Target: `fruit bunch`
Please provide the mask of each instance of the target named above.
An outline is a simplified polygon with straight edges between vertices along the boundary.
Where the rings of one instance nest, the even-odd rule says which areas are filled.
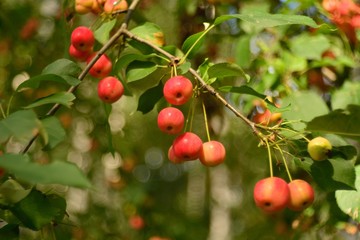
[[[311,205],[314,200],[314,191],[311,185],[307,182],[300,179],[292,180],[289,174],[290,180],[289,184],[281,178],[272,176],[258,181],[255,185],[253,195],[255,204],[266,213],[275,213],[281,211],[287,207],[291,210],[296,211],[302,211]],[[316,137],[309,141],[307,147],[308,153],[314,161],[323,161],[327,159],[332,149],[331,143],[325,137]]]
[[[90,13],[98,14],[102,13],[111,14],[117,11],[126,11],[128,8],[128,4],[126,0],[75,0],[75,11],[80,14],[86,14],[92,12]]]
[[[115,77],[109,75],[112,70],[112,62],[106,54],[102,54],[96,62],[92,66],[89,71],[89,74],[95,78],[101,78],[98,84],[98,95],[101,100],[106,103],[112,103],[118,100],[123,94],[124,88],[121,82]],[[92,30],[84,26],[79,26],[72,31],[69,50],[69,55],[76,60],[90,64],[93,58],[97,56],[97,52],[94,52],[94,48],[95,40],[94,34]]]
[[[182,112],[177,108],[171,106],[163,109],[158,113],[157,123],[160,130],[165,133],[169,134],[178,135],[174,140],[168,151],[168,159],[174,163],[181,163],[185,161],[189,161],[198,159],[206,166],[215,166],[221,163],[225,160],[226,151],[222,143],[214,140],[206,142],[203,142],[199,136],[193,132],[187,131],[183,133],[185,118]],[[185,104],[192,98],[193,92],[193,84],[189,79],[183,76],[176,76],[167,80],[164,86],[163,91],[164,97],[169,104],[177,106]]]
[[[264,126],[266,126],[271,125],[269,126],[275,125],[281,122],[281,120],[282,114],[278,112],[272,113],[267,107],[265,101],[261,100],[259,101],[257,100],[253,102],[254,108],[251,114],[251,120],[255,123],[260,124]]]
[[[314,199],[314,191],[310,184],[303,180],[299,179],[293,180],[289,183],[281,178],[277,177],[269,177],[263,179],[259,181],[255,184],[253,196],[256,205],[266,213],[275,213],[280,211],[286,208],[286,207],[294,211],[301,211],[308,207],[313,203]]]
[[[352,0],[323,0],[322,3],[323,8],[330,14],[330,20],[338,26],[346,35],[352,44],[355,44],[357,40],[355,30],[360,28],[360,7]]]

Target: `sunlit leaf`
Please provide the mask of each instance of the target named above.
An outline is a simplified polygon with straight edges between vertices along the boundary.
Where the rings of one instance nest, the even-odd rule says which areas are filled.
[[[264,28],[273,27],[284,25],[296,24],[305,25],[315,28],[319,27],[314,20],[309,17],[301,15],[278,14],[272,14],[261,11],[252,11],[245,14],[240,14],[224,15],[219,17],[215,19],[214,24],[217,25],[222,23],[230,19],[235,18],[254,24],[264,27]]]
[[[75,96],[71,93],[67,92],[57,92],[59,93],[52,94],[48,96],[39,99],[23,108],[27,109],[32,108],[40,106],[47,104],[53,104],[57,103],[65,106],[69,108],[73,104],[73,100],[75,100]]]
[[[91,183],[89,181],[84,175],[82,171],[75,165],[69,162],[59,161],[54,161],[48,164],[42,165],[31,161],[27,155],[5,154],[0,156],[0,167],[4,168],[13,174],[18,178],[31,183],[54,184],[58,184],[82,188],[87,188],[91,187]]]
[[[209,74],[209,78],[220,78],[229,77],[238,76],[242,77],[248,81],[250,78],[250,76],[246,74],[242,68],[236,64],[230,63],[224,62],[226,63],[221,63],[215,64],[209,67],[208,74]]]
[[[42,82],[49,81],[55,82],[62,83],[74,86],[78,85],[81,82],[78,79],[71,76],[62,75],[64,76],[62,76],[54,74],[43,74],[31,78],[27,80],[20,84],[16,90],[19,91],[23,90],[24,88],[28,88],[37,89],[40,85]]]
[[[360,105],[360,82],[356,82],[346,81],[343,86],[332,94],[332,105],[333,109],[344,109],[349,105],[351,104],[356,105]]]
[[[0,202],[2,205],[6,205],[13,204],[21,200],[27,196],[30,193],[31,189],[26,189],[13,179],[8,179],[0,185]]]
[[[51,149],[53,148],[65,139],[66,135],[66,133],[57,117],[49,117],[42,120],[42,124],[46,132],[48,140],[47,142],[46,149]]]
[[[144,78],[152,73],[157,70],[157,66],[155,63],[151,62],[133,61],[135,62],[131,62],[127,68],[127,81],[130,82],[136,81]]]
[[[78,64],[68,59],[59,59],[48,65],[43,69],[42,74],[50,74],[63,75],[74,76],[74,77],[78,76],[81,72],[82,71]]]
[[[322,58],[322,53],[330,47],[330,42],[328,38],[323,35],[315,35],[303,34],[293,38],[290,42],[290,48],[293,54],[308,59],[318,60]]]
[[[350,138],[354,138],[355,139],[360,140],[360,106],[356,105],[349,105],[346,110],[339,109],[331,112],[328,114],[316,117],[307,123],[306,130],[310,131],[335,134]]]
[[[131,32],[137,36],[141,37],[141,38],[146,40],[153,44],[154,44],[160,47],[164,45],[165,43],[164,35],[161,29],[158,25],[155,24],[150,22],[147,22],[142,25],[136,27],[132,29],[131,28]]]
[[[188,53],[188,57],[191,58],[193,55],[195,53],[200,49],[203,44],[204,40],[204,37],[200,38],[204,33],[204,31],[202,31],[194,34],[188,37],[183,43],[182,48],[181,48],[184,53],[187,53],[190,49],[192,50]],[[197,41],[199,42],[196,42]]]
[[[101,44],[105,44],[109,39],[110,33],[113,28],[114,27],[116,23],[116,19],[114,19],[107,22],[103,22],[99,28],[94,32],[94,36],[96,40],[100,42]]]
[[[20,138],[31,135],[36,128],[38,127],[38,123],[39,123],[36,115],[33,111],[29,110],[21,110],[15,112],[11,114],[6,118],[0,121],[0,142],[4,142],[5,141],[11,136],[13,136],[17,138]]]
[[[357,190],[339,190],[335,192],[335,195],[337,203],[340,209],[346,214],[347,214],[353,219],[358,222],[360,222],[360,169],[360,165],[359,165],[355,167],[356,177],[355,183],[356,189]]]

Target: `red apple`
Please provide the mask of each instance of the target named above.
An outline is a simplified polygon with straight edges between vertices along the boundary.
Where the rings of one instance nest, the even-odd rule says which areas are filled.
[[[93,0],[93,3],[91,11],[95,14],[101,13],[103,10],[105,2],[105,0]]]
[[[192,96],[193,91],[193,87],[192,82],[188,79],[182,76],[176,76],[167,80],[165,84],[163,89],[163,93],[165,98],[170,104],[177,105],[181,105],[186,103]]]
[[[301,211],[303,210],[312,204],[314,200],[314,191],[312,187],[309,183],[305,181],[300,179],[298,179],[291,181],[288,185],[288,186],[290,193],[290,200],[288,203],[288,208],[295,211]]]
[[[185,160],[193,160],[198,159],[202,148],[202,141],[199,137],[199,136],[191,132],[185,132],[177,137],[173,142],[173,148],[174,154],[177,158]]]
[[[69,50],[69,55],[76,60],[81,61],[86,61],[86,59],[93,53],[90,51],[81,51],[77,49],[72,45],[70,45]]]
[[[173,147],[174,146],[170,146],[169,150],[168,151],[168,158],[171,162],[175,163],[175,164],[184,162],[184,160],[180,158],[177,157],[174,152]]]
[[[117,101],[122,96],[124,92],[124,88],[122,84],[117,78],[110,76],[106,77],[99,81],[98,86],[98,95],[101,100],[107,103],[113,103]]]
[[[199,158],[202,164],[206,166],[215,166],[220,164],[224,161],[226,156],[226,152],[225,148],[221,142],[212,140],[214,141],[204,142],[201,150]]]
[[[157,121],[159,129],[163,132],[170,134],[177,134],[181,132],[183,128],[184,124],[184,116],[182,112],[178,109],[173,107],[168,107],[161,110],[158,115]]]
[[[255,186],[253,195],[255,203],[262,210],[267,213],[273,213],[278,212],[282,210],[287,206],[290,199],[290,192],[287,182],[282,179],[278,177],[268,177],[257,182]]]
[[[126,0],[106,0],[105,4],[104,5],[104,12],[110,14],[114,12],[115,11],[123,11],[128,9],[128,4]]]
[[[71,36],[71,45],[73,45],[77,50],[82,51],[92,51],[95,41],[94,35],[91,29],[88,28],[84,26],[80,26],[76,28],[75,28],[72,33]]]
[[[139,215],[135,215],[130,217],[129,222],[130,225],[133,229],[138,230],[142,229],[145,225],[144,219],[140,216]]]
[[[103,54],[95,63],[91,68],[89,72],[89,74],[96,78],[103,78],[109,75],[112,69],[112,63],[108,56],[105,54]],[[89,63],[96,55],[96,53],[94,53],[87,59],[87,63]]]

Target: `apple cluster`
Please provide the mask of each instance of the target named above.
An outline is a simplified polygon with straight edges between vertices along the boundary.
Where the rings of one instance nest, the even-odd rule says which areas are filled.
[[[171,162],[176,163],[181,163],[185,161],[197,160],[198,159],[206,166],[215,166],[221,163],[225,160],[226,151],[222,143],[214,140],[206,142],[203,142],[199,136],[193,132],[187,131],[182,133],[184,126],[185,118],[182,112],[177,107],[170,106],[161,110],[158,115],[157,122],[159,129],[163,132],[168,134],[177,135],[168,151],[168,157]],[[177,106],[183,105],[189,101],[193,94],[193,86],[191,81],[187,78],[183,76],[176,76],[167,80],[164,86],[163,91],[164,97],[169,104]]]
[[[282,118],[282,114],[278,112],[273,113],[266,107],[266,103],[263,100],[259,101],[255,100],[253,104],[254,106],[254,110],[253,110],[251,115],[251,119],[254,123],[259,124],[266,126],[271,125],[269,126],[275,125],[281,122]]]
[[[266,213],[272,214],[273,213],[279,212],[286,208],[295,211],[301,211],[305,209],[311,205],[314,201],[314,191],[311,185],[307,182],[303,180],[299,179],[293,180],[289,183],[281,178],[277,177],[270,177],[259,180],[255,185],[253,195],[256,206],[263,210]]]
[[[99,78],[101,79],[98,84],[98,95],[100,99],[104,102],[108,103],[112,103],[118,100],[122,96],[124,92],[124,88],[121,82],[115,77],[109,75],[112,70],[112,61],[106,54],[102,54],[100,57],[89,70],[89,74],[95,78]],[[95,39],[94,34],[92,30],[84,26],[79,26],[72,31],[71,36],[69,51],[69,55],[76,60],[82,62],[86,62],[88,65],[97,54],[94,50]]]
[[[126,0],[75,0],[75,11],[80,14],[86,14],[92,12],[90,13],[98,14],[103,13],[110,14],[117,11],[126,11],[128,8],[128,4]]]

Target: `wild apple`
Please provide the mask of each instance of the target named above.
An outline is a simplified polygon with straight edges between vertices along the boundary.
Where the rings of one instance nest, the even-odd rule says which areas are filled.
[[[200,153],[199,159],[203,165],[208,166],[215,166],[220,164],[224,161],[226,156],[226,152],[225,148],[222,143],[218,141],[213,140],[203,143],[202,149]]]
[[[314,191],[312,187],[309,183],[305,181],[300,179],[296,179],[296,180],[291,181],[288,185],[290,193],[290,199],[288,203],[288,208],[295,211],[301,211],[305,209],[313,203],[314,199]]]
[[[202,148],[202,141],[199,137],[199,136],[194,133],[190,132],[185,132],[177,137],[173,142],[173,149],[175,156],[186,161],[187,160],[193,160],[198,159]]]
[[[311,158],[316,161],[322,161],[327,159],[332,149],[332,145],[331,144],[326,138],[322,137],[317,137],[313,139],[308,143],[307,150]]]
[[[89,74],[96,78],[103,78],[109,75],[112,69],[112,63],[108,56],[105,54],[103,54],[95,63],[91,68],[89,72]],[[87,63],[89,63],[96,55],[96,53],[94,53],[87,59]]]
[[[186,103],[192,96],[193,91],[193,87],[192,82],[188,79],[182,76],[176,76],[167,80],[164,86],[163,91],[164,96],[167,102],[174,105],[181,105]]]
[[[91,11],[95,14],[98,14],[102,12],[104,7],[105,1],[106,0],[93,0],[93,3]]]
[[[141,229],[145,226],[145,222],[143,218],[141,216],[137,215],[134,215],[130,217],[129,222],[129,223],[131,227],[132,228],[136,230],[140,230]]]
[[[253,195],[255,203],[262,210],[267,213],[273,213],[278,212],[282,210],[287,206],[290,199],[290,193],[288,185],[284,180],[278,177],[269,177],[258,181],[255,185]]]
[[[104,5],[104,12],[110,14],[114,12],[115,11],[123,11],[128,9],[128,4],[126,0],[106,0],[105,4]]]
[[[113,103],[117,101],[122,96],[124,92],[124,88],[122,84],[117,78],[110,76],[108,76],[99,81],[98,86],[98,95],[101,100],[107,103]]]
[[[84,26],[79,26],[72,31],[71,38],[71,45],[73,45],[77,50],[82,51],[92,51],[95,41],[94,35],[91,29],[88,28]]]
[[[157,121],[159,129],[163,132],[170,134],[177,134],[181,132],[183,128],[184,124],[184,116],[182,112],[178,109],[173,107],[168,107],[161,110],[158,115]]]
[[[173,149],[173,145],[172,147],[171,145],[168,151],[168,159],[172,162],[176,164],[184,162],[184,160],[176,156]]]
[[[81,61],[86,61],[87,59],[92,53],[91,51],[81,51],[77,49],[71,44],[69,48],[69,55],[76,60]]]

